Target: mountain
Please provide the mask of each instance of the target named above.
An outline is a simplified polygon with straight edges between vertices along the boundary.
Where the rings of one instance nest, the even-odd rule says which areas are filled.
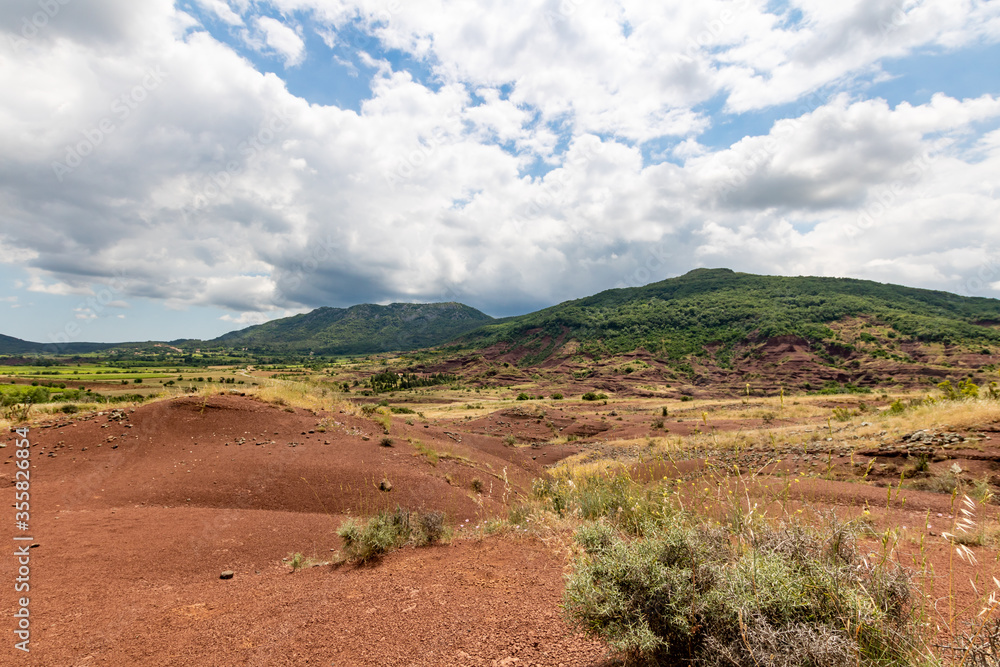
[[[365,304],[344,308],[323,307],[304,314],[276,320],[226,334],[207,343],[235,347],[244,347],[256,352],[312,352],[318,354],[364,354],[387,351],[403,351],[439,345],[473,329],[495,320],[482,312],[458,302],[424,304],[396,303],[385,306]]]
[[[115,344],[76,342],[78,343],[36,343],[0,334],[0,355],[14,355],[39,353],[44,354],[79,354],[104,350],[112,348]]]
[[[681,276],[640,287],[608,290],[589,297],[565,302],[530,314],[500,320],[463,335],[460,342],[479,349],[495,345],[518,350],[518,362],[523,365],[541,362],[569,341],[576,341],[572,352],[594,356],[620,354],[641,348],[659,358],[677,360],[711,351],[723,365],[736,348],[788,335],[812,345],[820,356],[840,355],[844,349],[882,339],[881,353],[873,343],[871,353],[892,356],[893,345],[908,341],[984,347],[1000,345],[1000,300],[965,296],[856,279],[764,276],[736,272],[726,269],[698,269]],[[861,318],[878,330],[849,334],[841,330],[852,327],[852,318]]]

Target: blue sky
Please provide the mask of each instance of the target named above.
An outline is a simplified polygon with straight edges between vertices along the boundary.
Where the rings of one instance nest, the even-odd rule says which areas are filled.
[[[38,8],[28,0],[14,0],[0,8],[0,110],[8,121],[0,126],[0,309],[8,313],[0,333],[43,342],[70,328],[77,340],[108,341],[216,336],[233,329],[322,306],[459,299],[494,316],[515,314],[618,286],[661,280],[704,265],[780,275],[843,275],[991,297],[1000,297],[1000,192],[1000,9],[995,2],[926,0],[916,3],[724,0],[652,3],[521,0],[511,2],[320,0],[156,0],[138,5],[121,0],[63,5],[41,28],[24,28]]]

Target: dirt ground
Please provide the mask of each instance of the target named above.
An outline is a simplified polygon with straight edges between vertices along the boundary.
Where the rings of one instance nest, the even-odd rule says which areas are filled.
[[[12,635],[0,650],[0,665],[118,666],[133,665],[396,665],[613,666],[606,645],[569,627],[561,617],[561,593],[569,562],[565,539],[512,532],[486,536],[481,525],[530,489],[545,467],[609,439],[648,436],[650,414],[626,407],[566,405],[541,416],[524,406],[409,422],[396,414],[389,435],[373,420],[336,410],[312,412],[237,395],[179,397],[125,410],[51,418],[32,426],[31,513],[31,653],[14,650]],[[890,547],[904,564],[930,574],[920,582],[936,623],[955,613],[976,613],[968,607],[1000,572],[992,549],[973,547],[978,564],[963,562],[940,534],[953,525],[957,511],[949,494],[889,487],[905,454],[927,451],[934,466],[980,466],[984,475],[998,466],[1000,438],[978,441],[974,449],[940,439],[883,443],[868,453],[870,480],[858,484],[860,463],[842,452],[744,452],[732,460],[686,459],[643,470],[651,477],[671,476],[686,484],[713,467],[738,465],[746,475],[761,475],[743,492],[772,514],[835,509],[843,518],[869,516],[875,527],[898,527],[898,541]],[[408,546],[366,566],[318,564],[293,572],[284,559],[297,552],[320,564],[342,546],[334,531],[344,519],[396,507],[444,511],[459,528],[450,544],[417,549]],[[18,604],[10,583],[17,577],[15,557],[0,557],[0,609],[10,630]],[[14,505],[14,449],[9,438],[0,453],[0,501]],[[755,426],[746,420],[717,418],[713,427],[731,432]],[[830,479],[791,481],[798,473],[826,465]],[[693,433],[697,418],[668,422],[674,436]],[[985,507],[977,520],[996,520],[995,508]],[[767,467],[787,475],[781,480],[765,478]]]
[[[475,529],[509,494],[522,493],[542,468],[523,450],[472,434],[448,435],[449,427],[393,424],[393,446],[379,444],[385,435],[373,421],[340,413],[315,413],[267,404],[247,397],[218,396],[207,399],[188,397],[80,418],[61,418],[32,428],[31,534],[38,546],[31,550],[31,653],[24,655],[9,643],[0,650],[0,664],[63,665],[604,665],[605,646],[573,632],[558,616],[565,556],[535,538],[488,537]],[[348,516],[361,516],[398,505],[413,509],[442,510],[463,528],[449,545],[396,551],[372,566],[314,566],[293,573],[281,560],[296,552],[321,562],[341,545],[334,529]],[[14,447],[7,445],[0,470],[4,502],[13,505]],[[445,455],[433,466],[405,440],[416,435]],[[13,582],[17,575],[14,557],[0,559],[0,580]],[[17,611],[15,595],[4,594],[2,609],[7,620]],[[482,494],[470,490],[471,479],[482,480]],[[391,492],[378,489],[383,479],[392,480]],[[219,580],[225,569],[235,573],[231,580]]]

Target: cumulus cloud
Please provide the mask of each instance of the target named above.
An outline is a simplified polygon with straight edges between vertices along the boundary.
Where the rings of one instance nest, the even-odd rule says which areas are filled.
[[[245,24],[239,13],[235,12],[230,5],[222,0],[197,0],[198,4],[211,12],[220,20],[232,26],[241,26]]]
[[[995,296],[997,276],[989,273],[999,245],[997,183],[1000,178],[1000,101],[992,96],[962,99],[937,94],[923,104],[865,99],[853,85],[832,96],[810,92],[853,75],[870,76],[881,58],[902,55],[924,44],[956,49],[974,39],[993,39],[994,3],[923,3],[898,16],[889,4],[797,2],[782,16],[756,0],[721,3],[471,3],[413,0],[385,15],[376,3],[283,1],[273,5],[288,21],[262,16],[245,19],[262,48],[294,67],[307,62],[302,20],[336,44],[338,31],[349,25],[375,34],[381,47],[399,49],[426,67],[430,76],[399,69],[375,49],[360,64],[375,68],[370,95],[355,110],[314,103],[292,94],[281,77],[256,71],[247,57],[169,2],[150,3],[141,13],[109,1],[97,3],[87,28],[71,21],[72,2],[31,40],[19,35],[16,20],[37,5],[19,4],[0,44],[0,89],[14,92],[0,101],[0,263],[29,269],[24,289],[54,295],[85,295],[125,274],[112,308],[142,297],[175,309],[205,306],[224,310],[223,322],[245,325],[324,305],[423,300],[461,300],[498,315],[524,311],[616,286],[638,285],[704,265],[778,274],[850,275]],[[802,107],[759,133],[718,149],[698,140],[714,120],[702,103],[715,99],[737,111],[796,100]],[[206,0],[201,4],[235,29],[255,6]]]
[[[273,18],[265,16],[255,18],[255,25],[258,31],[262,34],[264,43],[268,49],[272,50],[284,58],[284,64],[286,68],[295,66],[301,63],[305,55],[305,43],[296,31],[283,23]]]

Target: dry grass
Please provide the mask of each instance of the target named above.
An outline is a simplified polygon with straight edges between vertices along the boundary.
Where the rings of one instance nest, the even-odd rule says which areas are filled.
[[[965,429],[974,428],[983,424],[1000,420],[1000,402],[983,399],[957,401],[939,401],[912,408],[899,415],[890,415],[880,416],[880,421],[890,429],[897,429],[901,431],[910,431],[931,428]]]
[[[312,410],[319,410],[329,408],[331,403],[329,395],[329,390],[305,383],[277,380],[262,380],[257,386],[241,387],[240,392],[270,403]],[[229,393],[230,390],[223,385],[208,385],[199,388],[193,395],[204,396],[209,396]]]

